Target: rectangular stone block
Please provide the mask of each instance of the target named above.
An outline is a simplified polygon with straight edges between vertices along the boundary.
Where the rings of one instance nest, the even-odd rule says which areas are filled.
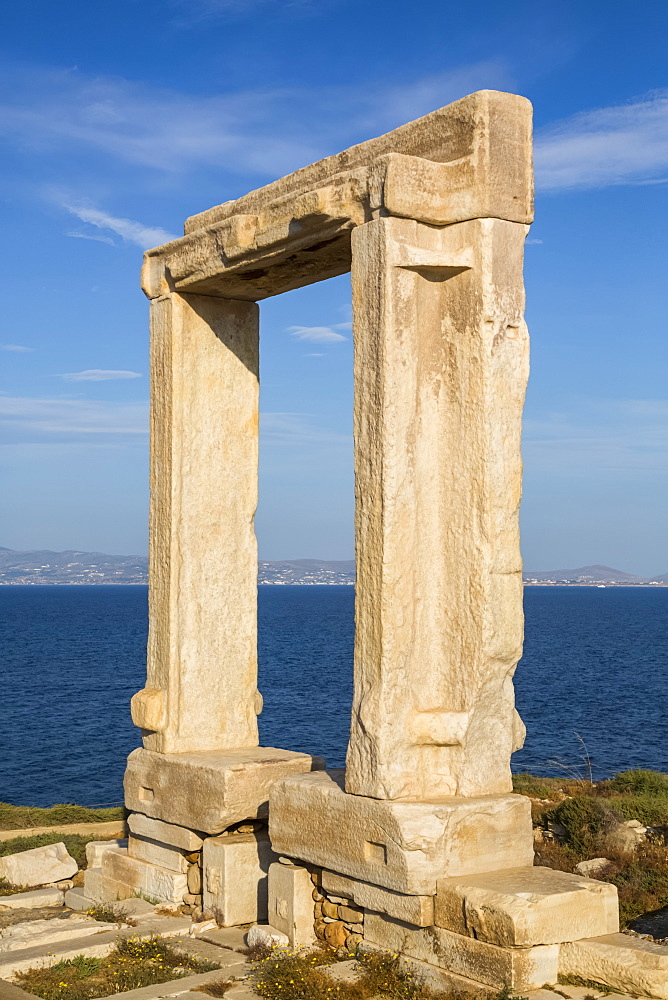
[[[131,894],[146,896],[146,898],[179,903],[187,891],[187,878],[185,874],[180,874],[129,856],[120,850],[111,850],[103,855],[101,868],[102,878],[130,887],[135,891]]]
[[[110,849],[117,848],[127,848],[128,844],[127,839],[112,839],[103,841],[91,841],[86,844],[86,859],[88,868],[96,868],[101,866],[101,859],[104,852]]]
[[[116,896],[109,888],[103,879],[101,868],[87,868],[84,873],[84,878],[83,895],[88,899],[98,902],[105,902],[114,901],[120,897]],[[131,891],[127,895],[134,895]]]
[[[269,895],[268,916],[269,924],[287,936],[292,947],[297,948],[311,945],[315,942],[314,923],[314,902],[312,897],[313,887],[309,872],[305,868],[281,863],[272,863],[269,869]]]
[[[127,848],[129,857],[136,858],[180,874],[186,874],[189,866],[182,850],[171,846],[162,844],[150,839],[130,835]]]
[[[433,802],[413,802],[382,800],[345,793],[343,770],[296,776],[276,782],[272,788],[269,830],[274,851],[398,892],[413,895],[434,895],[438,878],[529,866],[534,861],[530,801],[518,794],[464,798],[447,798]]]
[[[535,945],[559,943],[575,939],[613,933],[619,929],[617,888],[613,885],[543,867],[531,867],[498,872],[438,880],[435,902],[435,925],[503,947],[530,947]]]
[[[668,947],[618,933],[571,942],[561,946],[559,972],[563,975],[572,975],[602,983],[617,991],[638,995],[668,1000]]]
[[[64,843],[60,842],[0,857],[0,877],[12,884],[27,887],[62,881],[71,878],[78,870],[77,862],[69,855]]]
[[[83,911],[88,910],[95,901],[86,895],[83,888],[74,888],[65,892],[64,901],[64,905],[74,910]],[[85,873],[84,878],[85,881]]]
[[[324,760],[311,755],[272,748],[250,747],[209,753],[162,754],[139,747],[129,755],[124,781],[126,807],[132,811],[179,826],[211,834],[218,834],[230,826],[245,819],[267,817],[269,790],[274,781],[285,776],[324,768]]]
[[[257,834],[233,834],[227,836],[205,839],[202,853],[203,881],[203,908],[214,915],[219,925],[226,927],[247,923],[267,921],[268,893],[268,873],[271,862],[276,860],[268,836]]]
[[[414,958],[448,970],[456,975],[500,989],[527,990],[538,989],[545,984],[557,982],[559,954],[559,945],[543,945],[531,948],[503,948],[439,928],[416,928],[382,914],[370,912],[366,915],[364,931],[365,941],[387,950]]]
[[[54,906],[61,906],[63,903],[63,892],[57,888],[46,888],[23,892],[16,893],[0,897],[0,906],[11,908],[30,909]]]
[[[151,817],[144,814],[135,812],[128,816],[127,823],[130,833],[138,837],[142,837],[178,848],[188,853],[199,851],[202,846],[204,838],[196,831]]]
[[[383,913],[410,924],[423,927],[434,924],[434,897],[430,895],[406,895],[353,879],[323,869],[321,875],[321,884],[326,893],[333,893],[351,899],[358,905],[368,909]]]

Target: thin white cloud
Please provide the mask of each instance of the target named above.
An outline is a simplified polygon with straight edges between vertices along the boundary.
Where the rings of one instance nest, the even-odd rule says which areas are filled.
[[[303,12],[312,9],[314,5],[313,0],[171,0],[171,6],[187,11],[187,17],[179,24],[188,24],[189,22],[241,16],[252,17],[271,13],[284,15],[297,12]],[[322,8],[323,0],[319,0],[318,8]]]
[[[34,443],[56,439],[76,442],[98,436],[105,439],[115,436],[140,436],[148,434],[148,403],[136,403],[104,402],[62,397],[37,398],[15,397],[0,394],[0,430],[3,443],[11,446],[24,441]]]
[[[142,374],[126,370],[105,370],[94,369],[71,373],[63,373],[57,376],[67,381],[77,382],[84,381],[99,381],[120,380],[140,378]]]
[[[627,399],[613,400],[574,397],[568,400],[568,411],[550,413],[538,418],[529,416],[524,423],[523,447],[527,472],[532,476],[537,473],[557,474],[562,477],[590,480],[594,477],[628,478],[639,472],[654,474],[664,480],[668,474],[668,401]]]
[[[36,349],[28,346],[15,344],[8,344],[0,344],[0,349],[7,352],[20,353],[33,353]]]
[[[525,240],[526,245],[541,245],[543,244],[543,240],[535,238],[530,237]]]
[[[535,148],[536,178],[538,187],[545,191],[582,188],[598,188],[623,184],[662,183],[668,179],[668,88],[651,92],[642,98],[627,104],[581,112],[544,129],[537,134]]]
[[[348,338],[337,332],[331,327],[327,326],[313,326],[311,327],[294,325],[287,328],[293,337],[299,340],[317,343],[330,343],[344,341]]]
[[[0,104],[0,132],[20,148],[39,155],[61,150],[69,157],[76,153],[98,154],[97,175],[118,163],[138,165],[169,173],[202,168],[277,176],[427,113],[480,88],[508,89],[514,82],[501,61],[483,61],[449,71],[415,79],[369,82],[363,86],[312,87],[237,91],[205,96],[156,87],[116,77],[89,77],[75,70],[60,71],[31,66],[10,66],[4,74],[6,96]]]
[[[81,239],[103,243],[113,246],[117,245],[113,239],[105,236],[72,231],[66,234],[68,237]]]
[[[322,357],[326,356],[324,353],[320,352],[309,352],[311,353],[307,353],[303,356],[308,357]]]
[[[313,423],[310,414],[285,412],[262,412],[260,416],[260,429],[261,437],[265,444],[282,445],[344,445],[348,447],[352,441],[351,436],[323,428]]]
[[[150,227],[129,219],[113,216],[99,209],[89,206],[72,204],[65,202],[62,207],[82,221],[101,229],[108,229],[116,233],[126,241],[134,244],[145,250],[174,240],[176,236],[158,227]]]

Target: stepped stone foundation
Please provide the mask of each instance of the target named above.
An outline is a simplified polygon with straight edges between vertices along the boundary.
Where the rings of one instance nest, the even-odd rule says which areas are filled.
[[[212,914],[222,924],[269,920],[268,935],[301,948],[321,939],[334,947],[388,948],[462,988],[531,990],[556,981],[560,970],[647,995],[668,998],[668,967],[659,953],[620,937],[614,886],[534,866],[529,800],[512,794],[510,755],[523,744],[524,728],[514,706],[513,673],[521,655],[523,627],[518,515],[521,490],[520,436],[529,347],[524,317],[523,246],[532,217],[531,106],[519,96],[485,90],[187,220],[183,237],[146,253],[142,281],[151,305],[151,467],[149,633],[146,687],[132,698],[132,716],[144,745],[129,756],[125,785],[130,835],[127,849],[109,849],[86,875],[86,893],[107,900],[141,893],[184,906],[197,918]],[[327,773],[318,757],[258,746],[256,627],[257,556],[253,520],[257,500],[259,300],[349,271],[352,278],[357,585],[353,705],[346,771]]]

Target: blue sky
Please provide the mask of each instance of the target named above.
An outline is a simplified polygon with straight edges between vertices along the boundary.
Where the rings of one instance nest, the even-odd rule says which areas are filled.
[[[668,192],[668,8],[664,2],[486,2],[337,0],[122,0],[110,5],[24,0],[3,13],[0,119],[4,294],[0,320],[1,544],[14,548],[80,548],[118,553],[145,552],[147,507],[147,304],[137,282],[142,250],[180,233],[184,218],[484,87],[519,92],[534,102],[538,194],[526,265],[532,372],[525,416],[523,550],[528,569],[557,568],[600,562],[648,575],[668,572],[668,369],[666,345],[666,227]],[[261,497],[257,523],[261,559],[353,556],[350,295],[346,276],[263,302]]]

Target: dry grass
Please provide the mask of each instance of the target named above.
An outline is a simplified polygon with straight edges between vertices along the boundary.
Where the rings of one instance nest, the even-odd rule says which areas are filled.
[[[257,963],[252,980],[255,991],[266,1000],[371,1000],[375,997],[383,997],[391,1000],[463,1000],[456,992],[436,993],[395,954],[376,952],[368,952],[348,956],[356,959],[360,976],[354,981],[337,981],[323,971],[323,966],[336,962],[336,954],[328,949],[307,953],[277,949]],[[505,991],[498,995],[503,1000],[515,1000]],[[472,1000],[470,993],[466,1000]]]
[[[80,956],[58,963],[50,968],[37,968],[15,974],[18,985],[43,1000],[87,1000],[169,981],[193,974],[215,970],[217,966],[199,961],[191,956],[177,951],[161,939],[140,940],[135,937],[119,941],[113,952],[105,958]]]
[[[120,926],[124,924],[128,926],[136,926],[136,921],[128,915],[122,904],[114,906],[110,904],[98,903],[85,911],[87,915],[98,921],[108,923],[116,923]]]
[[[220,980],[192,987],[192,992],[201,992],[209,996],[218,998],[223,997],[233,984],[233,980]]]
[[[0,802],[0,830],[9,830],[45,826],[52,826],[85,822],[105,822],[124,819],[125,810],[121,807],[94,809],[74,804],[57,804],[47,808],[27,806],[17,806],[6,803]]]
[[[28,891],[28,887],[25,886],[15,885],[0,877],[0,897]]]

